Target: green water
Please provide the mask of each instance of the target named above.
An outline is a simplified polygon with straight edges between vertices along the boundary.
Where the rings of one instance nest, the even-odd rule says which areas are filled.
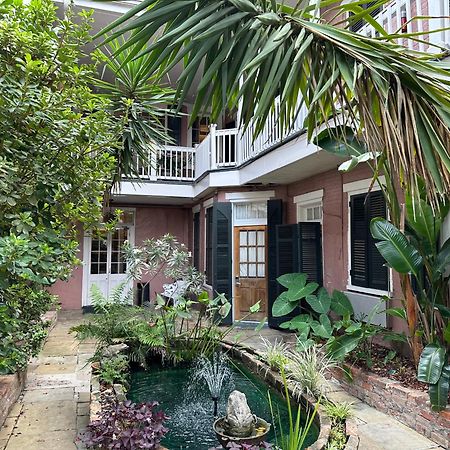
[[[206,385],[196,379],[191,370],[185,367],[165,367],[155,366],[146,371],[137,371],[132,374],[131,386],[127,395],[133,402],[158,401],[162,410],[171,418],[165,424],[170,430],[161,443],[170,450],[207,450],[218,445],[215,435],[212,429],[213,418],[213,405]],[[277,424],[281,423],[283,427],[288,426],[288,419],[285,401],[277,392],[270,388],[260,379],[240,365],[236,366],[232,363],[233,376],[224,388],[219,405],[219,415],[225,415],[226,401],[230,392],[235,389],[242,391],[246,394],[248,403],[253,413],[271,423],[273,428],[267,441],[276,443]],[[305,447],[309,445],[317,438],[318,428],[311,428]],[[272,418],[268,400],[268,391],[270,391],[271,398],[274,409],[279,417]]]

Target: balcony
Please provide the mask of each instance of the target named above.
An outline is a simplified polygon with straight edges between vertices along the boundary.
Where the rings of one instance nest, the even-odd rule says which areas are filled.
[[[141,180],[153,181],[192,182],[199,179],[206,173],[223,169],[237,168],[274,147],[286,141],[303,130],[303,122],[306,115],[306,110],[304,106],[298,115],[292,128],[288,131],[283,131],[277,119],[279,114],[279,102],[276,102],[271,115],[267,119],[264,129],[257,138],[253,140],[254,128],[253,123],[244,131],[238,128],[224,129],[217,129],[217,125],[213,124],[209,127],[210,132],[200,144],[193,148],[167,145],[160,148],[150,155],[148,162],[143,164],[137,160],[138,172]]]

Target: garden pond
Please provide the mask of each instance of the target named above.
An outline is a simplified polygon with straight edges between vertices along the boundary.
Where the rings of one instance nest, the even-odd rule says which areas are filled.
[[[169,418],[166,424],[169,431],[161,444],[171,450],[206,450],[219,445],[212,427],[214,420],[214,405],[207,383],[199,374],[198,367],[164,367],[154,364],[146,371],[134,371],[131,376],[131,385],[126,397],[135,402],[158,401],[161,408]],[[228,396],[232,391],[236,389],[246,394],[248,403],[252,413],[273,424],[268,438],[268,442],[275,443],[279,433],[279,424],[287,428],[289,423],[286,403],[281,395],[252,373],[245,367],[229,359],[227,370],[227,374],[222,385],[218,405],[218,416],[225,415]],[[308,435],[306,446],[311,445],[317,438],[319,431],[317,426],[313,423]],[[307,417],[306,411],[301,419],[305,421]],[[275,416],[272,417],[270,402]]]

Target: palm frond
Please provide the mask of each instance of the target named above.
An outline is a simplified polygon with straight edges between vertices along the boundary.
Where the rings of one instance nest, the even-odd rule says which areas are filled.
[[[450,192],[450,89],[449,64],[435,59],[445,55],[438,46],[432,54],[412,51],[396,43],[394,38],[383,32],[376,39],[356,34],[347,28],[353,20],[363,19],[375,26],[373,19],[361,7],[363,0],[342,5],[335,0],[318,0],[314,6],[300,0],[294,8],[268,0],[211,0],[193,1],[147,0],[145,12],[132,20],[133,12],[115,22],[109,29],[115,29],[114,38],[130,31],[132,37],[121,46],[125,56],[133,44],[137,45],[148,59],[147,68],[163,76],[177,63],[184,63],[184,70],[178,80],[176,98],[180,105],[196,77],[200,78],[192,119],[210,107],[213,121],[227,108],[231,110],[241,105],[241,123],[246,128],[253,122],[255,136],[260,133],[278,98],[280,102],[279,122],[286,131],[290,129],[302,106],[306,104],[307,112],[304,126],[310,141],[324,123],[328,128],[351,129],[374,156],[372,163],[376,168],[378,158],[387,158],[402,184],[417,190],[419,177],[426,181],[428,198],[435,205]],[[337,17],[347,17],[349,10],[357,15],[340,24],[341,28],[332,25],[315,13],[326,7]],[[345,143],[347,135],[337,133],[337,137]],[[403,38],[420,39],[416,32]],[[380,0],[376,5],[380,6],[388,0]]]

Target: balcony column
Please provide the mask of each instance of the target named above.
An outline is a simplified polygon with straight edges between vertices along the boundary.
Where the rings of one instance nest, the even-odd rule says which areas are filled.
[[[153,147],[149,149],[149,162],[148,160],[149,168],[149,178],[152,182],[157,180],[157,154],[160,153],[160,148],[156,146],[151,146]]]
[[[210,133],[210,159],[211,169],[216,169],[217,167],[217,159],[216,138],[216,131],[217,125],[212,123],[209,127]]]

